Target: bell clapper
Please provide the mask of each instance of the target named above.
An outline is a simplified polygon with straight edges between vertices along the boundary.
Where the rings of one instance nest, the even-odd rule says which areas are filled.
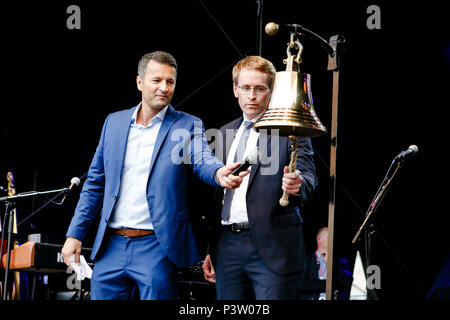
[[[290,135],[289,138],[291,141],[291,158],[289,166],[289,173],[293,172],[296,170],[297,150],[297,141],[298,137],[296,136]],[[283,192],[283,194],[279,201],[280,205],[284,207],[288,205],[289,203],[289,193],[285,192]]]

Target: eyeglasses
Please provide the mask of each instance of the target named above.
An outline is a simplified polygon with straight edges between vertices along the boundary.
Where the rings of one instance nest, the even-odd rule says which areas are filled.
[[[248,86],[241,86],[237,85],[237,86],[243,93],[248,94],[253,90],[254,91],[256,95],[261,95],[265,93],[268,89],[267,87],[263,86],[258,86],[254,87]]]

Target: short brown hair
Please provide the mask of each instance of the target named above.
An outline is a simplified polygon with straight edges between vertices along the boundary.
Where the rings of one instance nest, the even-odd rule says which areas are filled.
[[[268,60],[259,56],[249,56],[239,61],[234,67],[232,71],[233,82],[236,86],[238,83],[239,75],[241,70],[245,68],[251,69],[259,71],[268,75],[270,88],[272,86],[273,82],[276,72],[274,65]]]
[[[150,60],[154,60],[155,61],[163,64],[167,64],[171,66],[175,69],[175,77],[177,73],[177,64],[175,58],[170,54],[166,52],[162,51],[156,51],[143,55],[138,64],[138,74],[142,81],[144,78],[147,66]]]

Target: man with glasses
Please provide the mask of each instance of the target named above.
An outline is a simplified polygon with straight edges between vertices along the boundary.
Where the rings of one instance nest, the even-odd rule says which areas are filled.
[[[311,142],[309,138],[298,139],[297,172],[289,173],[288,167],[291,152],[289,138],[255,131],[251,126],[262,115],[270,100],[272,87],[276,70],[271,62],[259,56],[250,56],[239,61],[233,68],[233,92],[244,115],[221,128],[222,137],[230,136],[227,131],[234,130],[233,142],[224,141],[223,146],[224,164],[240,161],[256,148],[263,152],[262,156],[250,167],[251,173],[244,178],[240,187],[230,192],[217,189],[212,214],[211,233],[208,253],[202,266],[206,280],[216,284],[217,298],[222,300],[261,299],[295,299],[297,286],[305,259],[301,217],[299,211],[301,204],[310,198],[316,187],[316,177]],[[288,206],[280,207],[279,200],[284,190],[292,195]],[[275,166],[275,170],[267,170],[269,166]]]

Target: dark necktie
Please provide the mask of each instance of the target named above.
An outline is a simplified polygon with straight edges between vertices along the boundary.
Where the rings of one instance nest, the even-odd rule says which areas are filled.
[[[254,122],[248,121],[244,121],[244,130],[239,141],[234,158],[234,162],[237,162],[237,159],[242,159],[246,148],[248,138],[250,134],[250,130]],[[234,188],[226,190],[222,209],[221,216],[224,221],[226,221],[229,219],[230,215],[231,204],[234,193]]]
[[[245,152],[246,147],[248,138],[250,134],[251,128],[253,124],[253,122],[249,121],[245,121],[244,124],[244,129],[240,138],[236,151],[234,158],[234,162],[237,162],[243,160],[243,156]]]

